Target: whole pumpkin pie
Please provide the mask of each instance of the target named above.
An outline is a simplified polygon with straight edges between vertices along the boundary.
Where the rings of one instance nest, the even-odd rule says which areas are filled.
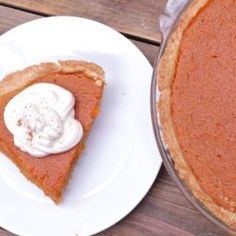
[[[236,228],[236,0],[194,0],[183,13],[175,29],[169,38],[158,68],[158,83],[161,94],[159,104],[160,119],[162,125],[165,143],[167,144],[179,175],[186,183],[193,193],[213,214],[232,227]]]
[[[101,67],[95,64],[82,61],[60,61],[57,63],[44,63],[32,66],[20,71],[15,72],[5,77],[0,83],[0,151],[6,154],[16,165],[22,173],[26,177],[40,188],[56,203],[60,202],[65,189],[76,161],[80,156],[85,146],[85,141],[91,128],[92,124],[99,112],[102,95],[104,87],[104,73]],[[11,120],[18,115],[20,118],[15,123]],[[39,107],[34,106],[38,101],[42,101]],[[66,120],[65,127],[62,126],[64,120]],[[64,113],[60,117],[60,113]],[[55,142],[54,146],[51,145]]]

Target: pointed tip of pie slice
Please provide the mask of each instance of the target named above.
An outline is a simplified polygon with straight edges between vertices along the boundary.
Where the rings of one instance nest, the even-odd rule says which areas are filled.
[[[65,189],[68,183],[77,160],[81,155],[84,148],[86,139],[91,129],[92,125],[100,110],[100,105],[105,83],[104,76],[104,72],[101,67],[93,63],[82,61],[69,60],[71,61],[58,61],[58,63],[44,63],[32,66],[20,71],[15,72],[6,76],[4,80],[0,82],[0,131],[2,134],[0,138],[0,151],[6,154],[12,160],[22,173],[28,179],[44,191],[45,195],[49,196],[57,205],[61,202]],[[79,144],[67,152],[52,155],[42,158],[35,158],[17,148],[14,144],[12,135],[7,129],[4,122],[3,115],[5,107],[11,98],[24,89],[32,84],[41,82],[53,83],[62,87],[70,91],[75,96],[75,118],[80,120],[84,130],[83,136]]]

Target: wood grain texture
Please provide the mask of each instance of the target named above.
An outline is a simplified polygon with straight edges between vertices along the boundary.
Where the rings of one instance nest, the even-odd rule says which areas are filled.
[[[42,14],[49,15],[70,15],[83,17],[95,20],[106,24],[116,29],[121,32],[156,42],[160,42],[160,36],[157,25],[158,17],[161,13],[166,2],[166,0],[102,0],[89,1],[87,0],[56,0],[39,0],[35,1],[29,0],[0,0],[0,3],[9,5],[10,6],[18,7]]]
[[[99,234],[101,236],[182,236],[226,236],[227,234],[213,224],[198,212],[185,198],[168,175],[164,167],[163,166],[158,177],[149,193],[133,212],[128,215],[127,217],[117,224],[109,229]],[[0,34],[19,24],[39,17],[38,15],[30,14],[26,12],[15,10],[4,6],[0,6]],[[158,47],[133,40],[133,42],[146,56],[152,64],[158,51]],[[9,233],[4,230],[0,229],[0,236],[13,236],[13,234]]]

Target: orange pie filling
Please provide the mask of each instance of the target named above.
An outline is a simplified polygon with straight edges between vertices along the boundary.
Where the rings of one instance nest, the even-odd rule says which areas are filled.
[[[216,204],[236,213],[236,53],[236,5],[234,0],[212,0],[194,17],[184,33],[180,48],[178,61],[174,79],[172,85],[171,108],[173,124],[178,141],[184,156],[190,168],[199,182],[202,188],[212,199]]]

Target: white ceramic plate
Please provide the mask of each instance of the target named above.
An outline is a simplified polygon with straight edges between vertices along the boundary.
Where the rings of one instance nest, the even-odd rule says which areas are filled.
[[[101,231],[116,223],[130,212],[142,199],[148,191],[156,177],[161,165],[161,159],[156,146],[151,123],[150,101],[150,87],[152,72],[152,67],[144,56],[130,41],[114,30],[104,25],[90,20],[73,17],[49,17],[26,23],[11,30],[0,37],[0,79],[9,72],[40,62],[53,61],[60,59],[82,59],[95,62],[105,69],[107,85],[105,92],[100,116],[96,121],[87,141],[87,148],[75,169],[71,180],[64,196],[63,202],[57,206],[50,200],[36,187],[24,178],[10,161],[2,155],[0,159],[0,226],[17,234],[27,236],[77,236],[90,235]]]

